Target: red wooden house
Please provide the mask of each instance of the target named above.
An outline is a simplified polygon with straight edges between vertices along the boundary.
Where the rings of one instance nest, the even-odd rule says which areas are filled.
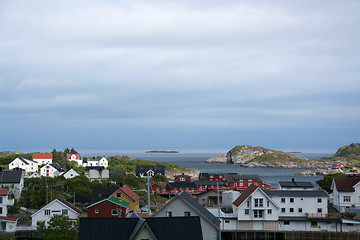
[[[166,193],[178,193],[182,191],[184,191],[188,193],[198,193],[197,186],[194,182],[171,182],[166,185]]]
[[[222,182],[217,180],[213,181],[204,181],[198,180],[200,181],[194,181],[197,186],[197,188],[198,192],[202,192],[207,191],[212,189],[217,190],[218,187],[220,189],[218,190],[223,190],[223,186]]]
[[[127,215],[129,211],[129,206],[131,204],[127,202],[117,198],[113,196],[109,196],[111,197],[102,200],[93,204],[88,207],[87,208],[87,217],[90,218],[125,218]]]
[[[191,182],[191,176],[185,175],[184,176],[184,172],[183,174],[174,176],[174,182]]]
[[[337,163],[333,165],[332,168],[333,169],[340,169],[345,167],[343,163]]]
[[[150,187],[149,186],[150,193],[162,193],[162,187],[155,183],[151,183],[153,184],[150,183]]]

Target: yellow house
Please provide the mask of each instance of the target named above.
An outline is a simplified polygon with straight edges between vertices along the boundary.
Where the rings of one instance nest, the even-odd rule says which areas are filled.
[[[139,205],[140,197],[134,192],[133,192],[131,188],[130,188],[126,185],[122,186],[124,187],[120,187],[111,195],[113,196],[129,203],[130,203],[129,208],[130,211],[135,211],[139,209]]]

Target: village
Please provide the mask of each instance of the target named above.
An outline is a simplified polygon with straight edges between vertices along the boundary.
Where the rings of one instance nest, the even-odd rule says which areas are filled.
[[[53,161],[53,153],[32,153],[32,158],[17,157],[9,163],[8,170],[0,169],[0,233],[16,236],[20,239],[41,239],[36,233],[40,222],[47,226],[54,216],[62,215],[71,220],[79,220],[79,239],[114,239],[121,234],[121,239],[232,239],[242,233],[250,234],[263,233],[284,234],[288,232],[353,233],[357,236],[360,230],[360,221],[355,220],[360,208],[360,178],[353,174],[343,178],[334,178],[331,185],[332,195],[323,190],[317,190],[311,182],[297,181],[293,178],[288,181],[281,181],[276,188],[262,181],[259,175],[240,175],[236,173],[202,173],[196,178],[183,173],[174,176],[164,182],[153,182],[156,176],[166,176],[166,166],[146,165],[137,165],[134,178],[141,179],[143,183],[138,189],[119,182],[111,181],[111,177],[115,174],[127,175],[127,171],[110,171],[108,158],[103,157],[82,159],[79,153],[67,153],[66,160],[74,167],[63,170],[58,162]],[[49,181],[60,176],[66,180],[86,177],[91,183],[99,183],[91,188],[91,196],[69,192],[67,199],[58,196],[46,185],[46,203],[38,209],[29,209],[25,207],[25,198],[22,193],[27,187],[23,183],[32,179],[42,179]],[[31,212],[30,219],[13,213],[14,204],[19,205],[22,212]],[[161,204],[154,204],[157,198],[167,199]],[[83,172],[76,171],[80,166]],[[341,164],[333,168],[342,168]]]

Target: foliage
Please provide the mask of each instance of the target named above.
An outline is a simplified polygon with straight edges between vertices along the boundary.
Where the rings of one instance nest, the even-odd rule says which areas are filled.
[[[167,177],[159,174],[155,174],[152,178],[151,176],[151,180],[149,181],[158,183],[163,182],[168,182],[167,178],[165,178]]]
[[[8,166],[10,162],[11,162],[17,158],[18,157],[22,157],[28,159],[32,158],[32,153],[18,153],[11,151],[3,151],[5,152],[0,152],[0,165],[4,165]]]
[[[79,222],[70,220],[68,216],[62,215],[54,215],[50,220],[47,227],[44,222],[38,222],[37,225],[37,229],[39,233],[40,236],[45,240],[74,240],[78,239],[78,223]]]
[[[7,235],[2,235],[0,236],[0,240],[14,240],[18,238],[16,237],[15,237],[11,234],[5,234]]]
[[[360,156],[360,143],[352,143],[349,145],[343,146],[338,149],[338,150],[334,155],[334,157],[341,157],[356,156]]]
[[[317,181],[316,182],[321,188],[322,189],[329,193],[332,193],[331,187],[333,180],[333,178],[344,178],[348,177],[344,174],[340,173],[338,173],[334,174],[324,175],[324,178]]]

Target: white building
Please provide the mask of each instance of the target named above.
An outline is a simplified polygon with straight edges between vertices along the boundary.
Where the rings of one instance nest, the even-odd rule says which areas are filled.
[[[60,215],[64,215],[68,216],[70,220],[76,220],[82,212],[82,211],[69,203],[63,199],[59,198],[57,198],[36,212],[31,216],[32,218],[32,226],[37,226],[37,222],[41,221],[46,223],[45,224],[47,225],[51,218],[53,216],[57,214]]]
[[[32,160],[27,159],[20,157],[18,157],[15,159],[10,163],[9,164],[9,170],[21,170],[25,173],[24,174],[25,177],[30,175],[38,171],[38,163]]]
[[[53,157],[52,153],[48,153],[46,152],[44,153],[34,153],[32,154],[33,160],[34,161],[38,163],[40,165],[47,164],[51,164],[52,162]]]
[[[9,195],[13,194],[16,199],[19,200],[21,195],[22,190],[24,186],[24,175],[23,177],[22,171],[15,171],[17,170],[11,171],[6,171],[0,170],[0,189],[5,189],[9,190]]]
[[[0,232],[15,232],[17,228],[17,224],[18,218],[16,218],[0,216]]]
[[[0,190],[0,216],[6,217],[8,214],[8,207],[14,205],[14,199],[8,199],[9,190]]]
[[[67,179],[75,178],[76,177],[81,175],[73,169],[72,168],[70,169],[63,174],[63,176]]]
[[[40,169],[40,175],[46,177],[54,177],[59,176],[64,172],[61,168],[59,164],[55,163],[53,164],[47,164]]]
[[[91,159],[89,158],[86,163],[83,163],[83,166],[86,167],[97,166],[104,167],[106,169],[108,166],[108,160],[104,157],[100,158],[102,159]]]
[[[359,209],[360,207],[360,178],[353,178],[347,177],[349,178],[334,178],[333,181],[331,188],[333,191],[333,203],[336,209],[340,212],[350,212],[355,209]]]
[[[69,161],[73,161],[77,162],[77,166],[83,166],[83,160],[80,156],[80,154],[67,154],[67,160]]]

